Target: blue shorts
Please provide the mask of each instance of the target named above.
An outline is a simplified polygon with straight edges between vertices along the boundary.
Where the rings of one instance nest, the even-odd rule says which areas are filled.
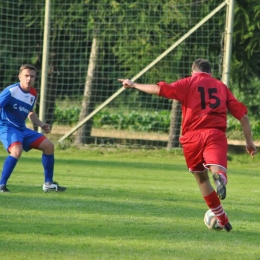
[[[45,136],[42,134],[28,128],[23,129],[21,130],[14,127],[8,126],[1,126],[0,131],[0,139],[3,145],[8,152],[8,149],[12,144],[16,142],[20,142],[22,145],[24,151],[26,151],[26,152],[35,147],[32,147],[32,144],[36,142],[41,139],[44,140]]]

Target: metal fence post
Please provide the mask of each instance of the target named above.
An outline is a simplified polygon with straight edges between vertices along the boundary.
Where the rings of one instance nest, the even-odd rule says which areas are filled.
[[[43,47],[42,62],[41,81],[40,98],[39,117],[41,121],[45,122],[46,106],[46,96],[47,88],[48,68],[49,47],[50,22],[50,12],[51,0],[45,0],[45,11],[44,32]],[[42,130],[39,126],[38,131],[39,132],[43,131]]]
[[[235,0],[227,0],[227,4],[226,23],[225,28],[224,47],[224,54],[222,74],[222,82],[226,84],[227,86],[229,85],[230,73],[231,64],[232,48],[232,40],[233,28],[234,14],[234,10]]]

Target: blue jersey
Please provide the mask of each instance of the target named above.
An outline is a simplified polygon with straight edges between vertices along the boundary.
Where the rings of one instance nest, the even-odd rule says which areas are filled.
[[[19,83],[16,83],[10,86],[9,86],[3,90],[0,94],[0,126],[11,126],[22,130],[26,128],[25,122],[29,114],[33,109],[35,102],[36,102],[37,92],[32,86],[29,92],[23,91]]]

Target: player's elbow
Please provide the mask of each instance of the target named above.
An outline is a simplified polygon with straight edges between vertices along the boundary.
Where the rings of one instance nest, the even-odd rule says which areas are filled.
[[[249,120],[247,114],[244,114],[240,119],[239,121],[242,123],[242,122],[247,121]]]

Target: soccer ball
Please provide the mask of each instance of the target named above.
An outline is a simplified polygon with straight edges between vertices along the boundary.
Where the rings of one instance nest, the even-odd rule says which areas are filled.
[[[221,230],[218,225],[217,221],[217,217],[215,215],[212,211],[212,210],[209,209],[205,214],[204,217],[204,221],[205,225],[209,228],[207,229]]]

